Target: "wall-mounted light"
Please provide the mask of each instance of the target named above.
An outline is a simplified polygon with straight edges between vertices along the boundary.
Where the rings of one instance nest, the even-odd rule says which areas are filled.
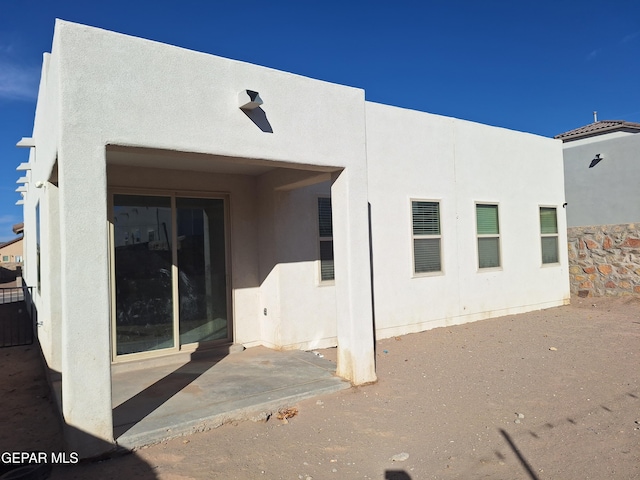
[[[601,156],[601,154],[596,154],[594,158],[591,162],[589,166],[589,168],[592,168],[598,164],[603,159]]]
[[[254,110],[264,103],[260,97],[258,92],[251,90],[242,90],[238,95],[239,108],[243,110]]]

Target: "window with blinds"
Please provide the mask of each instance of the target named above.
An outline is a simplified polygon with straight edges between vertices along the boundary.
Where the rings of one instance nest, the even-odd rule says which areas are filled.
[[[484,204],[476,204],[476,217],[477,231],[478,253],[478,264],[479,268],[493,268],[500,267],[500,241],[498,211],[498,205]]]
[[[541,242],[542,262],[544,264],[559,263],[558,244],[557,211],[555,207],[540,207]]]
[[[437,272],[442,271],[441,252],[441,236],[440,221],[439,202],[427,201],[412,201],[412,229],[414,274]]]
[[[320,277],[321,281],[327,281],[334,280],[334,262],[333,249],[332,226],[332,212],[331,199],[327,197],[318,197],[318,222],[319,242],[320,264]]]

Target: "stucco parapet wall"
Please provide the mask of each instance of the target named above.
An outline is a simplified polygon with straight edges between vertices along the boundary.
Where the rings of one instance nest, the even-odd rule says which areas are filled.
[[[114,145],[216,155],[234,159],[248,159],[342,168],[366,163],[364,108],[365,95],[363,89],[327,82],[269,68],[57,19],[52,59],[58,65],[59,85],[60,150],[65,148],[65,139],[77,139],[83,145]],[[249,113],[239,108],[238,93],[247,89],[258,91],[264,104]]]
[[[582,297],[607,296],[640,295],[640,223],[588,226],[572,227],[568,228],[569,271],[571,292]]]

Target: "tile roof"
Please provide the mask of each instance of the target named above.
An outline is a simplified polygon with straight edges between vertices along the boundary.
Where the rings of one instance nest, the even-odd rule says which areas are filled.
[[[615,131],[635,131],[640,132],[640,123],[630,122],[622,120],[603,120],[554,136],[554,138],[566,141],[576,140],[576,139],[608,133]]]
[[[21,240],[25,237],[21,236],[16,238],[0,244],[0,249],[6,247],[15,243]]]

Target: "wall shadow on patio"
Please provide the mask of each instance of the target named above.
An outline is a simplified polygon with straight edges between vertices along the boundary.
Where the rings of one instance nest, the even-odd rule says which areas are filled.
[[[217,350],[210,353],[195,352],[191,355],[191,359],[186,363],[119,405],[113,409],[114,438],[118,438],[181,391],[222,360],[228,353],[224,354]]]

